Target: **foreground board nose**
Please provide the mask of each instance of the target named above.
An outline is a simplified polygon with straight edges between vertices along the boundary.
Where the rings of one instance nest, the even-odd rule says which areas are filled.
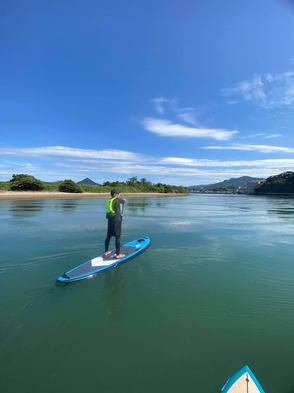
[[[222,389],[220,393],[265,393],[259,382],[253,373],[247,365],[246,365],[238,371],[231,377],[229,379],[226,383]]]

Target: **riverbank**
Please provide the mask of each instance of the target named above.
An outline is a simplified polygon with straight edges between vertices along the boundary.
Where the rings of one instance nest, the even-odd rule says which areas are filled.
[[[0,200],[25,200],[48,199],[71,199],[94,198],[109,198],[111,194],[107,193],[73,193],[51,192],[34,192],[28,191],[26,192],[8,191],[6,192],[0,192]],[[158,196],[162,197],[171,196],[187,196],[188,194],[163,193],[162,193],[122,193],[121,196],[126,198],[133,197],[149,197]]]

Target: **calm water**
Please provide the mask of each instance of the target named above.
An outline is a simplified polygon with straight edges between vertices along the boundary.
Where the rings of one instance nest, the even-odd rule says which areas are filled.
[[[100,254],[103,250],[106,222],[104,213],[105,199],[10,201],[0,201],[0,362],[1,366],[0,391],[4,393],[101,392],[143,393],[180,392],[218,393],[228,377],[244,364],[249,364],[267,393],[294,393],[294,199],[223,195],[192,195],[187,197],[163,197],[129,198],[125,210],[123,242],[145,235],[152,237],[152,245],[146,252],[118,268],[89,280],[64,286],[55,282],[56,277],[78,264]]]

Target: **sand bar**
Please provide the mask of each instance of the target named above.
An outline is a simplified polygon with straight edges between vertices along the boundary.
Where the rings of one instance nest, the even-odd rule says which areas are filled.
[[[94,198],[110,198],[110,193],[73,193],[51,192],[26,192],[8,191],[6,192],[0,192],[0,200],[25,200],[48,199],[71,199]],[[149,197],[158,196],[162,197],[171,196],[186,196],[189,194],[161,193],[123,193],[122,191],[121,196],[126,198],[133,197]]]

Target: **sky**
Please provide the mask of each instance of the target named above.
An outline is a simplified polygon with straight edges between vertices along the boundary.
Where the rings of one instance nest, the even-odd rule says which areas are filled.
[[[98,183],[109,181],[125,181],[131,177],[144,178],[152,182],[187,186],[213,183],[243,176],[264,178],[294,169],[294,4],[289,0],[123,0],[98,1],[94,0],[51,0],[47,2],[36,0],[0,0],[0,181],[9,181],[13,174],[28,174],[47,182],[68,179],[79,181],[87,177]]]

